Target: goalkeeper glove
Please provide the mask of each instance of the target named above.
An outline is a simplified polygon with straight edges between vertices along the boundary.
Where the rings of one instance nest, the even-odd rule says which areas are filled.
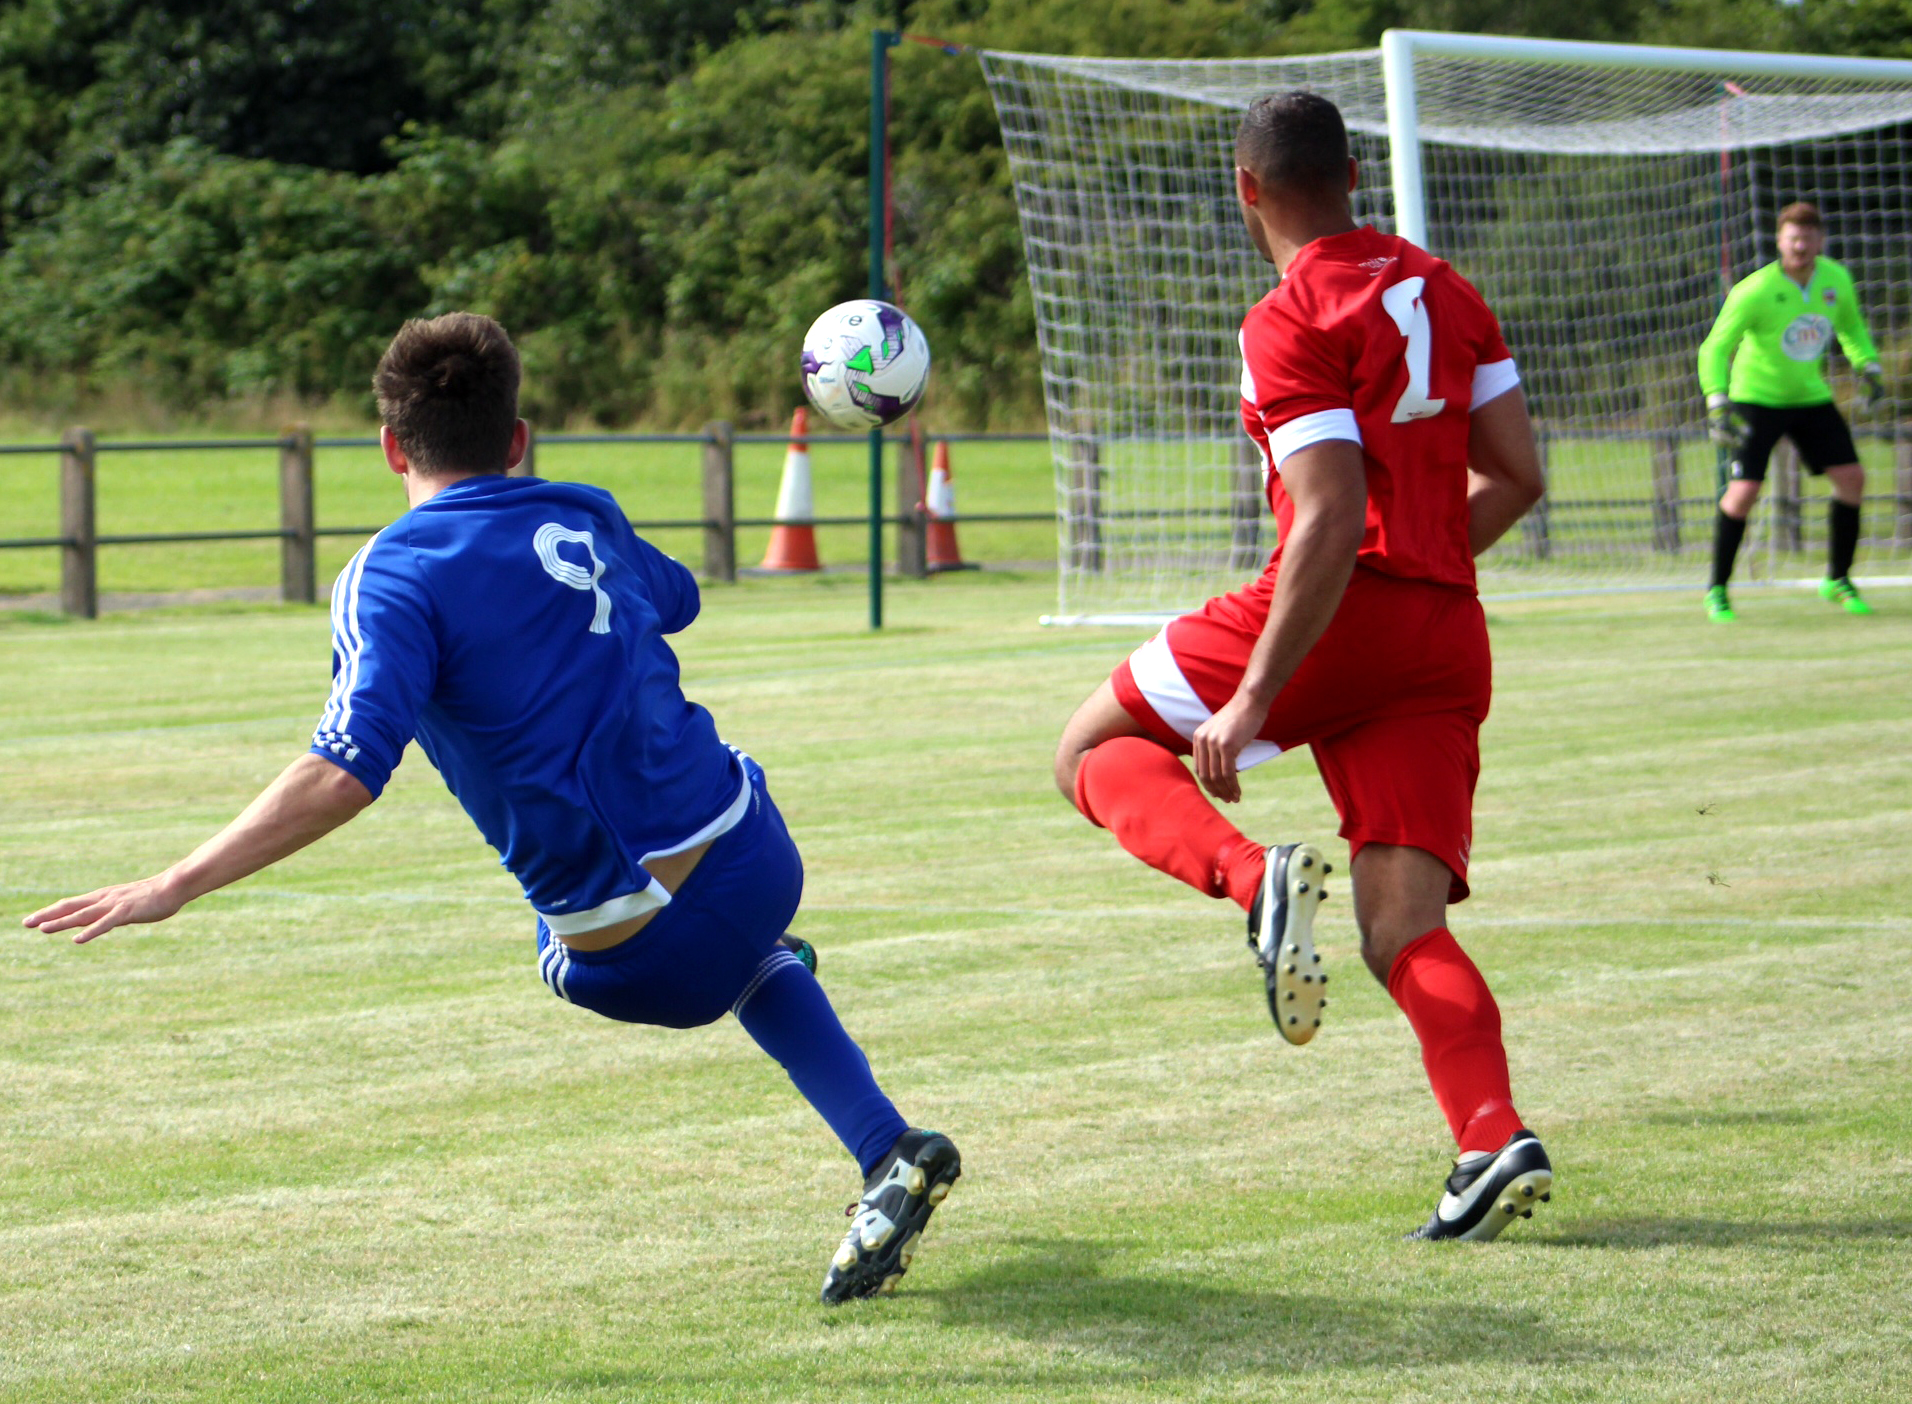
[[[1869,412],[1878,413],[1886,403],[1888,395],[1883,369],[1879,364],[1873,363],[1863,368],[1861,374],[1865,382],[1866,407]]]
[[[1743,447],[1749,428],[1745,420],[1732,405],[1725,394],[1717,392],[1708,396],[1707,403],[1708,429],[1709,436],[1714,443],[1736,454]]]

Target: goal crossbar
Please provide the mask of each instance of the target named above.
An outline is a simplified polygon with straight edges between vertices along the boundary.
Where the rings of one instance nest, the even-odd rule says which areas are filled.
[[[1550,40],[1391,28],[1383,33],[1379,50],[1387,96],[1387,136],[1390,148],[1397,233],[1426,248],[1427,238],[1415,61],[1420,56],[1552,64],[1564,66],[1739,77],[1853,80],[1912,86],[1912,60],[1759,53],[1686,47]],[[1903,118],[1896,108],[1855,129]],[[1743,135],[1728,134],[1733,142],[1746,144]],[[1609,131],[1609,140],[1623,134]]]

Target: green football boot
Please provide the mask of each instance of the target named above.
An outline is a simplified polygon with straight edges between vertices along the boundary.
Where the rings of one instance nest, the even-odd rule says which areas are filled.
[[[1736,616],[1730,604],[1725,585],[1715,585],[1708,588],[1705,597],[1705,606],[1708,619],[1716,623],[1730,623],[1736,621]]]
[[[1820,581],[1818,588],[1819,597],[1825,600],[1838,603],[1847,613],[1855,615],[1870,615],[1874,611],[1859,595],[1849,576],[1835,579],[1829,578]]]

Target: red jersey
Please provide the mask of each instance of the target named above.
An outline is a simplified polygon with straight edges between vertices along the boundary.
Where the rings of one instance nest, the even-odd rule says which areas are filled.
[[[1282,460],[1307,445],[1333,438],[1358,442],[1367,461],[1368,501],[1359,564],[1391,576],[1475,588],[1467,503],[1470,412],[1520,381],[1494,316],[1476,290],[1447,264],[1405,240],[1364,227],[1306,244],[1277,287],[1248,313],[1241,329],[1243,426],[1263,452],[1267,494],[1285,542],[1295,510],[1279,479]]]

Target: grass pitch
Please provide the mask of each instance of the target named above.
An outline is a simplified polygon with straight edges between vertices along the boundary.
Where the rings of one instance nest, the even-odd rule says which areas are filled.
[[[847,1156],[731,1020],[689,1034],[616,1026],[553,999],[537,981],[523,903],[416,754],[378,806],[318,847],[155,928],[114,933],[90,948],[15,930],[0,976],[0,1398],[11,1400],[1039,1401],[1244,1400],[1880,1401],[1902,1397],[1912,1348],[1912,1205],[1905,1073],[1912,1054],[1912,595],[1880,591],[1878,618],[1851,621],[1811,598],[1747,595],[1736,629],[1706,627],[1693,599],[1500,606],[1491,613],[1500,680],[1480,799],[1474,898],[1453,920],[1500,995],[1520,1103],[1556,1159],[1555,1202],[1486,1249],[1401,1243],[1427,1212],[1450,1151],[1403,1019],[1359,967],[1343,881],[1318,934],[1338,979],[1329,1026],[1300,1051],[1273,1033],[1235,915],[1134,864],[1052,792],[1046,768],[1056,728],[1135,636],[1039,629],[1052,581],[993,575],[898,586],[883,635],[862,633],[860,581],[760,582],[715,589],[682,648],[689,688],[766,767],[810,867],[801,931],[820,946],[824,982],[906,1114],[956,1136],[968,1170],[897,1298],[826,1311],[813,1300],[857,1180]],[[10,912],[166,863],[226,819],[303,744],[327,688],[327,626],[320,610],[231,609],[121,616],[88,625],[0,617],[0,875]],[[1331,838],[1333,815],[1303,756],[1254,772],[1240,818],[1257,835]]]

